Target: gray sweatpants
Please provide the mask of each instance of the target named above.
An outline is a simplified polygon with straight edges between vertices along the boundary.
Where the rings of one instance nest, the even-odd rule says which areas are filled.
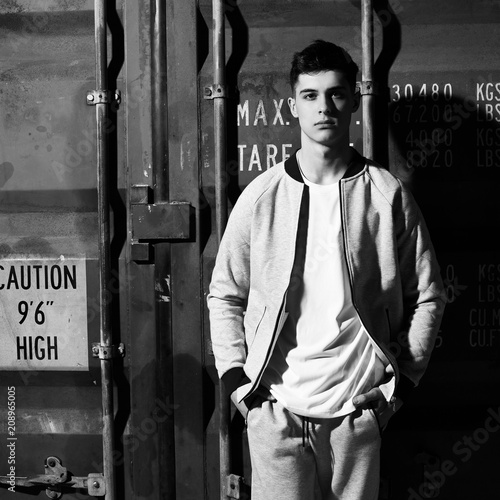
[[[358,410],[344,417],[324,419],[302,417],[289,412],[279,402],[264,400],[253,405],[247,417],[247,427],[252,470],[252,500],[376,500],[378,496],[380,467],[380,449],[381,439],[378,421],[372,410]]]

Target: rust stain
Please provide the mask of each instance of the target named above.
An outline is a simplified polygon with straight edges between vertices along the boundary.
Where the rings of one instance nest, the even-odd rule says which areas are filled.
[[[0,8],[0,14],[15,14],[20,13],[24,11],[24,8],[15,0],[3,0],[1,5]]]

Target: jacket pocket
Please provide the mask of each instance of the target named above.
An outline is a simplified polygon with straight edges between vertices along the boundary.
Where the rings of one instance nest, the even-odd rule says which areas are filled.
[[[389,339],[392,340],[392,330],[390,318],[389,310],[387,307],[385,310],[387,324],[389,336]]]
[[[379,415],[376,409],[374,404],[372,403],[367,411],[371,414],[375,424],[378,430],[379,436],[382,437],[382,434],[385,428],[386,427],[382,427]]]
[[[249,349],[255,340],[256,335],[259,328],[262,323],[264,316],[266,312],[266,306],[261,311],[257,310],[258,311],[247,313],[245,316],[245,330],[246,342]]]

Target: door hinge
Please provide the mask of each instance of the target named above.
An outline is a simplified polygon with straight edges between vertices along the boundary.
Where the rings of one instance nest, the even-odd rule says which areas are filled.
[[[106,492],[105,482],[103,474],[99,473],[91,473],[86,477],[81,477],[73,476],[66,468],[62,466],[60,459],[54,456],[48,456],[45,461],[45,473],[26,477],[12,476],[0,476],[0,483],[9,486],[9,490],[15,492],[15,487],[34,488],[45,489],[47,497],[53,499],[61,499],[65,490],[77,489],[85,490],[89,496],[96,497],[104,496]]]

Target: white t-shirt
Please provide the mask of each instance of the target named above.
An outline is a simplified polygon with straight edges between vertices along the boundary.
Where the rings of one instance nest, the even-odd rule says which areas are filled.
[[[279,402],[291,411],[300,415],[322,418],[342,416],[354,411],[353,397],[366,391],[379,384],[384,378],[384,364],[376,353],[371,340],[363,326],[353,305],[343,246],[339,193],[339,184],[320,185],[307,182],[310,192],[309,219],[302,295],[294,300],[290,295],[287,304],[288,317],[279,336],[269,364],[263,376],[262,382]]]

